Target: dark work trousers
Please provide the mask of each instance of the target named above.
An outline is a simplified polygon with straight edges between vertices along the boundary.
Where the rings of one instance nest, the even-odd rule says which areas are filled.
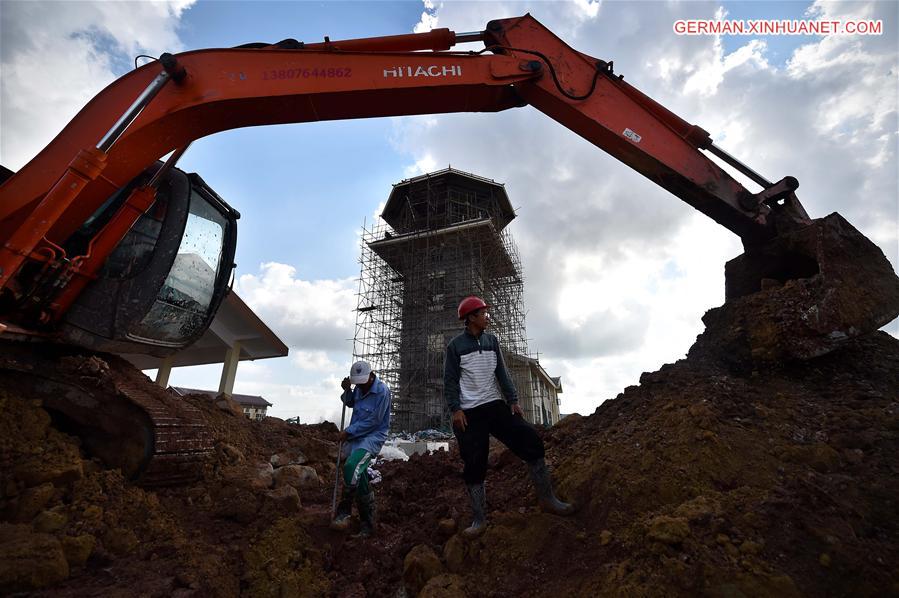
[[[545,457],[544,444],[533,427],[520,416],[513,415],[508,404],[503,400],[496,400],[464,411],[468,426],[464,432],[454,428],[464,466],[463,478],[468,485],[479,484],[485,480],[487,468],[489,447],[489,438],[491,434],[509,448],[516,456],[528,462]]]

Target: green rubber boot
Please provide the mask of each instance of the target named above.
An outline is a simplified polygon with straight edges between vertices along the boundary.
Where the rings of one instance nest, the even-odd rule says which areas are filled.
[[[365,538],[370,537],[375,533],[376,527],[376,506],[374,493],[371,489],[367,494],[361,494],[357,495],[356,500],[360,518],[360,531],[354,537]]]
[[[330,529],[338,531],[346,531],[349,526],[353,502],[356,495],[356,486],[344,486],[342,491],[341,498],[337,506],[335,517],[330,524]]]

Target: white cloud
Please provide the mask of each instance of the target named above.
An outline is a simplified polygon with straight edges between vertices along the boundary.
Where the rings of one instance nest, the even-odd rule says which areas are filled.
[[[575,0],[575,4],[582,13],[583,17],[586,19],[591,19],[596,18],[599,12],[601,4],[600,0]]]
[[[731,70],[742,67],[765,70],[770,67],[764,56],[766,45],[763,40],[751,40],[745,45],[730,54],[724,55],[723,48],[720,39],[715,39],[714,54],[689,77],[685,84],[684,89],[684,94],[697,93],[704,96],[714,96],[718,88],[722,83],[726,74]]]
[[[298,368],[315,371],[324,371],[326,372],[336,370],[338,366],[328,355],[325,351],[305,351],[301,350],[293,353],[291,360]]]
[[[438,18],[436,14],[437,4],[431,0],[424,0],[423,4],[424,8],[419,21],[413,28],[413,32],[418,33],[428,32],[439,27],[438,22]]]
[[[425,173],[432,172],[437,169],[437,164],[433,157],[429,154],[425,154],[424,156],[416,160],[414,164],[406,167],[404,173],[407,178],[411,178]]]
[[[16,171],[46,145],[80,109],[90,99],[125,70],[132,68],[134,56],[141,53],[157,56],[165,51],[176,52],[183,48],[176,31],[181,14],[193,1],[178,0],[170,2],[3,2],[0,29],[0,67],[3,82],[0,94],[0,121],[4,130],[0,142],[0,162]]]
[[[265,380],[270,378],[273,373],[272,367],[265,361],[244,361],[239,364],[240,376],[245,379],[260,380]]]
[[[371,216],[373,223],[378,223],[380,220],[380,216],[386,206],[386,199],[380,201],[370,216]]]
[[[288,264],[272,263],[261,264],[257,272],[240,275],[235,286],[241,297],[290,349],[289,358],[239,363],[234,392],[262,396],[272,404],[268,415],[284,418],[299,416],[304,423],[314,423],[324,420],[340,423],[340,382],[348,370],[351,361],[356,286],[352,279],[336,280],[305,280],[299,277],[296,269]],[[191,368],[175,368],[171,384],[199,388],[216,388],[221,366],[202,366]]]
[[[354,330],[356,299],[356,285],[353,279],[308,281],[298,278],[296,269],[291,265],[276,263],[261,264],[259,274],[244,274],[239,277],[237,287],[239,294],[247,303],[289,347],[310,351],[343,350],[348,354]]]

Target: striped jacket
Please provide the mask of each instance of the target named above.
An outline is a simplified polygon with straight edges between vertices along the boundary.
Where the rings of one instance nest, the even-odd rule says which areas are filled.
[[[506,368],[497,338],[493,335],[485,331],[477,338],[466,330],[451,341],[447,346],[444,366],[444,395],[450,413],[463,409],[469,409],[486,403],[504,398],[508,404],[518,403],[517,393]]]

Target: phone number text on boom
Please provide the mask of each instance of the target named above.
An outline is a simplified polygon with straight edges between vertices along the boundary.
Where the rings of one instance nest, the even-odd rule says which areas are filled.
[[[262,80],[275,80],[305,78],[339,78],[352,77],[351,68],[335,68],[330,68],[298,69],[288,69],[268,70],[263,72]]]

